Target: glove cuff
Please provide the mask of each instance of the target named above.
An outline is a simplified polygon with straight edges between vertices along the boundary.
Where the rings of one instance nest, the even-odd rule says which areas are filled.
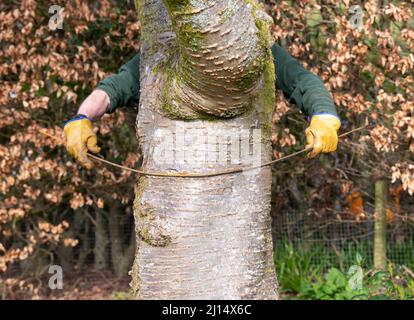
[[[333,113],[325,112],[318,112],[320,113],[316,113],[311,116],[311,120],[314,116],[325,115],[329,115],[334,117],[338,119],[341,124],[342,124],[342,121],[338,115]]]
[[[92,121],[92,119],[91,119],[85,115],[81,114],[79,114],[77,115],[73,118],[65,122],[64,123],[63,127],[64,127],[69,123],[75,121],[84,119],[88,119],[91,123]]]

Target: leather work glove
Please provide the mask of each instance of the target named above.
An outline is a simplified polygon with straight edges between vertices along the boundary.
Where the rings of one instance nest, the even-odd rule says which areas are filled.
[[[100,149],[97,145],[97,139],[96,135],[93,131],[92,122],[88,117],[80,114],[65,123],[64,128],[64,132],[66,139],[66,146],[67,152],[75,158],[81,165],[87,169],[91,169],[93,166],[93,162],[88,158],[87,153],[89,151],[93,153],[99,153]]]
[[[338,135],[337,133],[341,125],[341,123],[338,117],[334,115],[330,114],[317,114],[312,117],[309,127],[305,130],[307,142],[306,148],[313,147],[312,151],[308,155],[309,158],[313,158],[320,153],[327,153],[336,151],[338,142]]]

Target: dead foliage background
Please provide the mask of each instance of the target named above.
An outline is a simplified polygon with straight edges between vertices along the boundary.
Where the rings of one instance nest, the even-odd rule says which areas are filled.
[[[24,289],[29,297],[38,298],[48,294],[41,284],[50,264],[59,264],[68,272],[80,272],[88,268],[109,271],[119,277],[125,277],[130,267],[134,250],[132,206],[133,186],[136,177],[130,173],[99,165],[91,172],[84,171],[70,158],[62,147],[62,124],[75,113],[80,103],[103,78],[116,70],[138,52],[140,27],[132,1],[87,0],[54,1],[63,8],[63,30],[49,30],[49,0],[3,1],[0,5],[0,225],[0,293],[5,297],[13,297],[12,293]],[[361,1],[301,0],[296,1],[266,1],[265,5],[275,22],[272,28],[273,37],[309,69],[318,74],[332,93],[342,119],[344,132],[367,123],[371,129],[343,140],[336,154],[324,156],[315,161],[298,159],[274,166],[273,209],[275,238],[280,238],[281,215],[291,212],[301,213],[314,227],[330,221],[351,221],[357,224],[373,218],[373,181],[386,178],[390,183],[390,204],[387,214],[390,229],[397,230],[403,243],[414,218],[414,116],[414,6],[412,1]],[[111,115],[107,115],[96,125],[103,156],[109,160],[133,167],[139,165],[134,128],[136,110],[122,109]],[[279,91],[274,118],[274,156],[279,157],[301,149],[304,144],[305,117],[293,106],[288,104]],[[363,28],[351,28],[349,7],[358,3],[364,11]],[[38,133],[42,130],[61,139],[57,142]]]

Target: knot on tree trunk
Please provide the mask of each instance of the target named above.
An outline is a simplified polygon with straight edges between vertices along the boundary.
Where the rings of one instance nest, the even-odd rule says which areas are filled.
[[[166,70],[166,82],[163,95],[164,109],[170,117],[180,119],[227,118],[239,115],[250,109],[252,100],[260,90],[263,84],[263,72],[269,59],[269,41],[265,38],[268,34],[269,20],[254,1],[246,0],[214,1],[196,0],[192,1],[186,0],[179,1],[171,0],[165,0],[177,38],[178,51],[173,59],[175,63]]]
[[[142,191],[145,187],[147,182],[143,176],[138,182],[136,186],[136,196],[134,200],[134,212],[136,223],[136,228],[137,236],[143,241],[149,245],[156,247],[164,247],[168,245],[171,241],[171,237],[163,226],[164,222],[162,218],[157,212],[155,208],[147,203],[143,197]]]

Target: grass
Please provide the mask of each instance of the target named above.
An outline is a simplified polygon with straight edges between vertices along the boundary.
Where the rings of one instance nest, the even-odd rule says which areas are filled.
[[[339,281],[342,286],[336,288],[338,290],[337,297],[351,297],[352,293],[347,288],[347,283],[344,284],[345,279],[347,281],[350,268],[357,266],[367,274],[374,276],[375,272],[372,271],[372,245],[368,242],[359,242],[361,243],[350,242],[340,248],[337,248],[324,242],[315,242],[298,244],[294,244],[285,239],[281,239],[277,243],[274,256],[277,275],[281,290],[282,296],[287,299],[306,298],[318,298],[316,292],[321,295],[320,291],[327,287],[332,290],[332,282]],[[414,248],[411,246],[393,246],[389,246],[387,253],[390,264],[387,277],[394,279],[392,273],[394,269],[399,270],[403,268],[414,269],[414,258],[412,253]],[[370,280],[364,278],[367,287],[363,294],[367,297],[372,293],[367,288],[372,286],[368,284]],[[392,287],[392,280],[387,280],[388,286]],[[400,287],[392,290],[396,290],[404,291]],[[393,297],[398,295],[394,293]],[[371,295],[376,297],[379,295]]]

